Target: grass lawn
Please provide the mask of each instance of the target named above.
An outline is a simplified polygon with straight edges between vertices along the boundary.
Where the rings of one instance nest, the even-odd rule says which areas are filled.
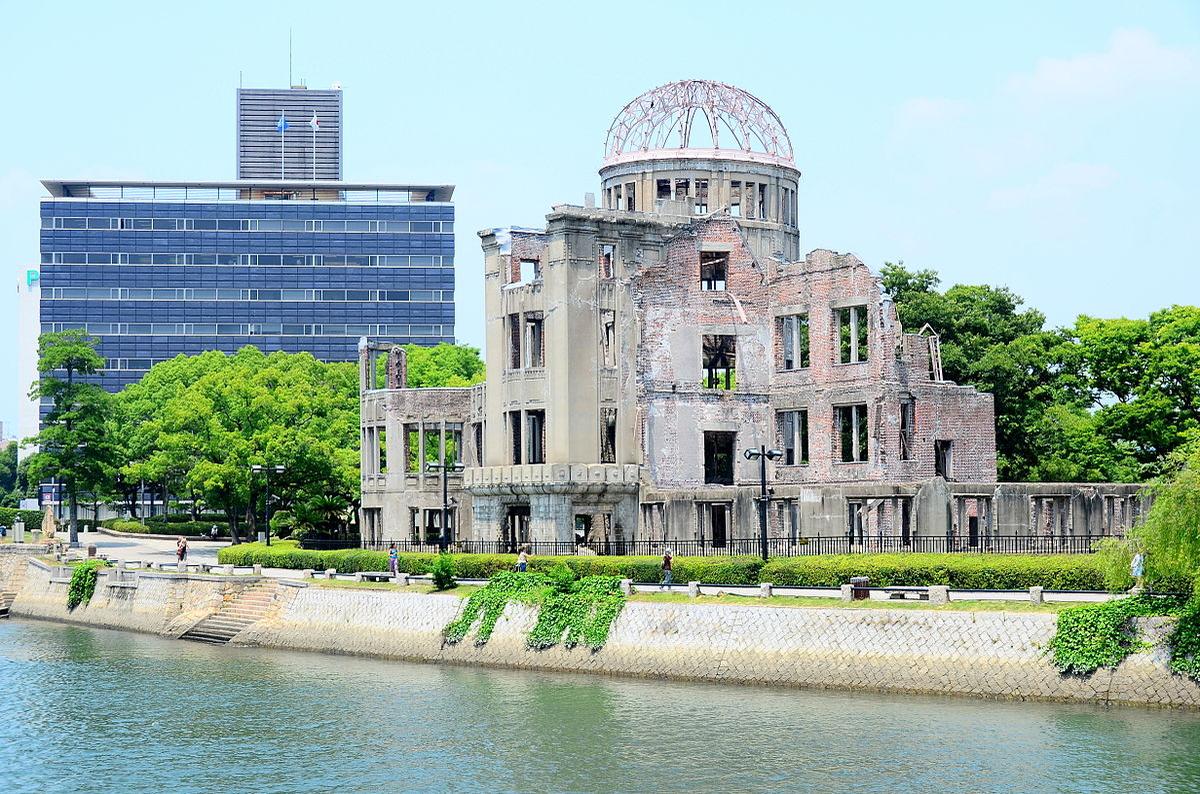
[[[432,584],[411,584],[407,587],[386,582],[362,582],[343,580],[314,579],[307,583],[319,587],[337,589],[357,589],[395,591],[422,594],[441,592],[465,597],[482,588],[477,585],[460,585],[447,591],[436,591]]]
[[[697,598],[689,598],[684,590],[670,592],[633,593],[628,600],[653,603],[688,603],[726,605],[807,608],[881,609],[992,612],[1033,612],[1056,613],[1064,609],[1079,604],[1071,602],[1058,602],[1033,605],[1029,601],[967,600],[954,601],[942,606],[931,606],[927,601],[867,600],[846,602],[836,598],[773,596],[766,599],[758,597],[726,594],[718,596],[701,595]]]

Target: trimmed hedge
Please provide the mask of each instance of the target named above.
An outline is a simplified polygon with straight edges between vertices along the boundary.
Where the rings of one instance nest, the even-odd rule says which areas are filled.
[[[215,522],[218,527],[220,537],[229,537],[229,527],[223,522],[205,521],[176,521],[169,523],[159,521],[149,520],[145,523],[132,519],[115,518],[102,520],[99,526],[121,532],[141,534],[153,534],[180,535],[194,537],[207,535]]]
[[[848,582],[851,576],[868,576],[872,586],[943,584],[962,589],[1025,589],[1035,585],[1058,590],[1103,590],[1103,569],[1091,555],[1021,555],[917,554],[910,553],[812,556],[774,559],[765,564],[756,557],[676,557],[673,561],[674,582],[698,581],[709,584],[754,585],[765,580],[780,586],[835,587]],[[388,570],[387,552],[356,549],[324,551],[300,549],[294,541],[276,541],[270,548],[254,542],[220,549],[218,556],[220,563],[244,566],[260,564],[266,567],[321,570],[334,567],[339,573]],[[529,570],[545,572],[563,563],[579,577],[600,575],[629,578],[638,583],[658,583],[661,579],[661,558],[625,556],[532,557]],[[515,567],[516,555],[453,554],[456,577],[482,580]],[[411,574],[429,574],[437,554],[403,553],[399,555],[399,571]]]
[[[13,508],[0,507],[0,525],[8,527],[12,527],[15,522],[18,518],[24,522],[27,531],[36,528],[40,528],[43,520],[43,515],[40,511],[34,510],[21,510]]]

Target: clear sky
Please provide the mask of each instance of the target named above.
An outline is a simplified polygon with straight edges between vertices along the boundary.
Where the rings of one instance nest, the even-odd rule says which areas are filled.
[[[317,89],[339,80],[345,89],[344,175],[351,180],[456,183],[459,341],[482,345],[481,259],[475,230],[498,225],[538,225],[553,203],[581,203],[585,191],[595,191],[605,132],[613,116],[634,96],[665,81],[710,78],[742,86],[772,105],[790,131],[801,177],[801,247],[854,252],[876,270],[885,260],[938,269],[945,282],[1007,284],[1056,324],[1069,324],[1077,314],[1140,316],[1173,303],[1200,304],[1200,2],[768,2],[408,3],[404,2],[0,3],[0,74],[5,74],[5,117],[0,119],[0,262],[12,285],[37,258],[40,178],[227,179],[235,175],[235,87],[286,87],[288,27],[294,30],[294,75]],[[0,373],[15,371],[16,303],[12,286],[0,292]],[[0,421],[15,423],[17,398],[29,387],[10,376],[0,390]]]

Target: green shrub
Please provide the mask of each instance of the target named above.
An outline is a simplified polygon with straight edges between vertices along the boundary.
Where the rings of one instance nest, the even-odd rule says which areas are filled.
[[[67,602],[68,610],[73,610],[81,604],[89,602],[93,595],[97,581],[99,569],[106,566],[106,562],[102,560],[89,560],[79,564],[75,567],[68,587]]]
[[[8,527],[12,527],[18,519],[24,522],[27,531],[40,527],[43,519],[43,515],[40,511],[34,510],[22,510],[14,508],[0,507],[0,525]]]
[[[296,528],[296,521],[292,512],[287,510],[279,510],[271,516],[270,525],[271,531],[273,535],[282,539],[290,536]]]
[[[1091,555],[926,554],[889,554],[831,555],[772,559],[760,570],[761,581],[768,581],[780,586],[834,587],[847,583],[852,576],[867,576],[872,586],[912,586],[945,585],[960,589],[1026,589],[1033,585],[1052,590],[1102,590],[1105,584],[1104,569]]]
[[[457,586],[454,578],[455,570],[453,556],[447,553],[438,555],[431,568],[431,572],[434,588],[440,591],[447,590]]]
[[[1179,611],[1181,604],[1177,598],[1142,595],[1117,599],[1101,603],[1087,604],[1063,610],[1058,616],[1056,633],[1048,647],[1055,665],[1064,673],[1088,675],[1100,667],[1114,668],[1130,654],[1138,650],[1140,645],[1132,618],[1156,615],[1172,614]]]

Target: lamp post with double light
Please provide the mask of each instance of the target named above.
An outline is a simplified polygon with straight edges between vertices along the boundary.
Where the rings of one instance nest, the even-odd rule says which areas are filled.
[[[767,530],[768,508],[770,497],[767,481],[767,470],[766,465],[768,460],[774,461],[784,456],[783,450],[767,449],[764,445],[758,448],[745,449],[744,456],[747,460],[758,460],[760,464],[760,475],[761,491],[759,509],[760,539],[761,555],[764,562],[768,560],[768,537]]]
[[[443,501],[440,526],[439,544],[439,552],[447,552],[449,540],[448,529],[448,523],[451,507],[448,491],[448,473],[461,473],[465,468],[463,464],[456,462],[447,464],[435,463],[425,463],[426,470],[440,472],[441,480]]]

